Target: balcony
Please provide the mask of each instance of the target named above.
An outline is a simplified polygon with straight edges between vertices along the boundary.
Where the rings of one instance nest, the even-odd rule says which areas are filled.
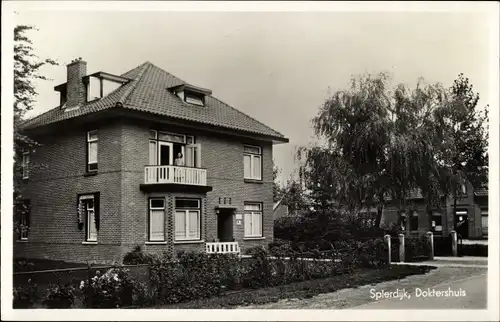
[[[159,190],[156,188],[168,188],[172,191],[180,191],[187,190],[185,191],[204,192],[210,191],[213,189],[207,186],[207,173],[206,169],[190,167],[167,165],[160,165],[158,166],[146,166],[145,171],[144,184],[140,185],[142,190],[150,190],[148,191]]]

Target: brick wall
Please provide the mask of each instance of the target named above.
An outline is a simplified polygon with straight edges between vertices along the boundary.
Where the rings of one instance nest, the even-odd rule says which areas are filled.
[[[477,198],[474,197],[473,186],[469,183],[467,186],[467,194],[461,196],[457,199],[456,208],[457,211],[466,210],[468,215],[468,228],[469,238],[477,238],[481,237],[481,208],[487,208],[487,197]],[[443,229],[443,235],[447,235],[453,230],[454,204],[453,198],[449,197],[446,201],[443,200],[441,212],[443,213],[442,221]],[[427,232],[430,228],[423,201],[417,201],[417,210],[419,214],[419,233],[422,234]],[[390,205],[384,210],[383,219],[383,223],[389,224],[390,223],[398,223],[398,210],[394,205]]]
[[[201,134],[194,131],[173,127],[163,128],[168,131],[196,136],[196,142],[201,145],[201,167],[207,169],[207,184],[213,187],[213,191],[209,192],[204,196],[193,194],[182,194],[183,197],[199,197],[203,199],[202,228],[202,240],[211,241],[217,237],[217,219],[215,210],[220,198],[231,198],[233,206],[237,207],[235,214],[243,214],[243,205],[245,201],[263,202],[263,218],[264,238],[257,240],[243,240],[243,225],[237,225],[233,217],[233,232],[235,240],[239,242],[243,249],[259,244],[267,245],[273,239],[272,196],[272,147],[270,143],[262,145],[257,142],[247,142],[253,144],[261,145],[263,149],[263,183],[245,183],[243,177],[243,141],[236,139],[214,135]],[[185,250],[204,250],[204,243],[175,243],[172,248],[173,239],[174,197],[180,195],[173,193],[163,193],[159,192],[147,194],[139,191],[139,185],[144,182],[144,166],[148,164],[148,157],[149,149],[148,145],[149,129],[153,127],[159,129],[160,127],[128,123],[123,126],[123,142],[122,159],[123,179],[122,183],[123,215],[123,225],[130,228],[125,229],[122,238],[122,242],[129,250],[136,245],[143,245],[148,251],[155,252]],[[163,196],[171,204],[166,218],[168,245],[157,245],[145,244],[147,240],[147,200],[149,196]]]
[[[140,190],[140,184],[144,183],[144,168],[148,163],[149,127],[128,122],[106,122],[88,129],[72,127],[54,135],[47,135],[34,138],[43,144],[32,157],[32,162],[39,165],[25,185],[25,196],[31,200],[32,209],[30,237],[27,243],[15,242],[15,256],[58,259],[77,262],[121,260],[124,253],[140,245],[149,252],[161,253],[182,250],[204,250],[204,243],[173,243],[174,197],[194,197],[202,199],[202,240],[211,241],[217,237],[217,217],[215,210],[220,197],[230,198],[236,209],[235,214],[243,214],[244,201],[263,202],[263,239],[244,240],[244,225],[237,225],[233,217],[233,235],[243,249],[260,244],[265,245],[273,240],[272,189],[272,145],[255,142],[244,142],[262,146],[263,180],[259,183],[245,183],[243,177],[243,141],[220,136],[195,133],[168,128],[169,131],[196,135],[197,143],[201,144],[201,166],[207,169],[207,182],[214,190],[205,195],[184,193],[145,193]],[[100,226],[97,245],[84,244],[85,231],[78,229],[76,208],[77,194],[100,192]],[[166,198],[166,244],[148,244],[148,200],[149,196],[162,196]],[[99,130],[98,161],[98,175],[86,176],[86,129]]]
[[[105,126],[96,126],[99,131],[98,163],[99,171],[96,176],[84,176],[86,168],[86,130],[82,128],[63,130],[56,135],[46,135],[34,138],[42,144],[31,157],[34,168],[29,179],[23,186],[24,196],[30,199],[32,206],[28,242],[15,242],[14,247],[15,255],[36,258],[51,258],[82,262],[89,260],[120,259],[120,213],[121,195],[116,193],[121,187],[120,165],[121,161],[121,125],[111,123]],[[100,215],[101,221],[97,245],[82,244],[85,240],[85,230],[78,230],[76,206],[78,194],[100,192]]]

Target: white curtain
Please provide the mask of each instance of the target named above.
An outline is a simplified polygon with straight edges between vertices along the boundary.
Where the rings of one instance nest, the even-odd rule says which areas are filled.
[[[164,210],[151,210],[150,213],[150,240],[155,241],[163,241],[164,239],[164,219],[165,215]]]

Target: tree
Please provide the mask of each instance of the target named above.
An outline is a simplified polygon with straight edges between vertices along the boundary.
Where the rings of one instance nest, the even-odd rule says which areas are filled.
[[[23,152],[32,152],[37,145],[37,142],[20,132],[20,127],[25,118],[27,112],[32,110],[36,100],[37,93],[35,84],[35,80],[49,80],[39,72],[44,65],[58,65],[53,59],[40,59],[34,52],[33,44],[26,34],[29,30],[36,30],[33,26],[19,25],[14,28],[14,122],[13,124],[14,134],[14,214],[18,218],[22,214],[30,210],[22,201],[22,192],[20,188],[20,184],[22,180],[21,158]],[[16,230],[23,228],[18,222],[14,226]]]
[[[277,181],[278,176],[280,172],[281,171],[279,167],[274,164],[274,161],[273,164],[273,202],[276,202],[280,200],[281,198],[282,193],[282,189],[280,185]]]
[[[450,193],[450,182],[451,174],[446,162],[447,149],[455,142],[450,140],[450,133],[447,127],[441,126],[444,115],[450,114],[450,94],[439,84],[431,85],[425,84],[421,78],[414,90],[400,84],[391,92],[388,87],[388,77],[384,73],[375,76],[367,75],[353,79],[349,89],[335,92],[320,109],[319,113],[312,121],[316,136],[322,144],[308,148],[302,148],[299,154],[304,162],[301,167],[301,173],[305,178],[316,204],[325,209],[332,207],[355,212],[362,208],[377,207],[377,215],[375,224],[379,226],[384,206],[389,198],[398,204],[399,212],[410,210],[409,196],[414,191],[421,191],[430,221],[432,209],[441,205],[440,201]]]
[[[312,120],[313,128],[318,139],[325,144],[309,148],[302,148],[299,152],[299,159],[305,160],[301,170],[316,206],[324,210],[332,207],[345,208],[349,210],[358,210],[364,207],[378,207],[376,224],[379,224],[388,189],[387,174],[385,170],[387,155],[384,147],[388,145],[390,138],[390,124],[388,116],[390,101],[387,90],[388,75],[380,74],[375,76],[367,75],[357,78],[352,78],[350,89],[336,92],[322,105],[317,116]]]
[[[479,94],[474,91],[473,86],[463,74],[459,74],[457,78],[450,89],[450,102],[440,110],[440,124],[446,133],[446,137],[448,142],[442,154],[442,161],[446,166],[449,173],[449,182],[453,199],[453,227],[456,228],[456,212],[457,200],[461,194],[461,186],[470,182],[474,188],[478,188],[487,184],[488,180],[488,155],[487,151],[488,145],[488,106],[482,111],[478,110]]]

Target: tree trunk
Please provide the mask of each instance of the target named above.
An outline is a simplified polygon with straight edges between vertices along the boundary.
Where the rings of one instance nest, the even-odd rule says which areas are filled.
[[[383,213],[383,205],[379,205],[377,208],[377,214],[375,223],[375,227],[379,228],[380,226],[381,220]]]
[[[453,205],[452,222],[452,226],[453,230],[456,230],[456,213],[457,201],[457,197],[455,193],[453,197],[454,200]]]

